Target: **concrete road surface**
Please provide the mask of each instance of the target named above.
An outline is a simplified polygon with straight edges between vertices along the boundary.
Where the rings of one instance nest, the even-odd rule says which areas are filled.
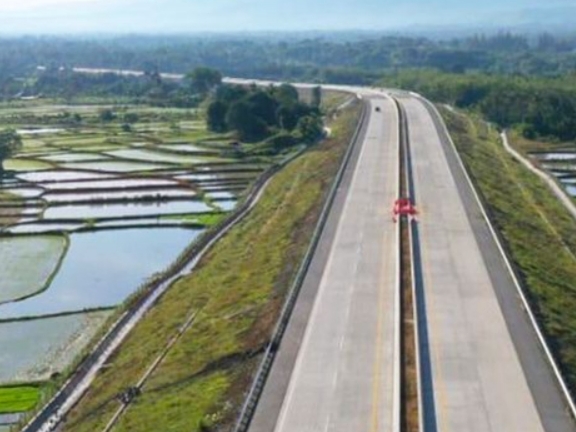
[[[304,432],[309,431],[390,431],[393,419],[393,397],[394,347],[393,343],[397,248],[397,227],[391,220],[391,208],[397,192],[398,164],[398,137],[397,114],[392,100],[381,98],[370,99],[370,117],[364,140],[359,148],[358,159],[332,239],[324,239],[330,242],[323,268],[311,271],[308,278],[316,279],[318,290],[301,344],[292,340],[298,333],[288,329],[251,426],[250,431]],[[293,369],[282,360],[300,345]],[[286,390],[278,383],[278,376],[291,376]],[[271,400],[281,401],[275,408]]]
[[[431,376],[426,377],[433,393],[427,395],[434,411],[427,421],[428,430],[447,432],[541,432],[545,430],[498,301],[489,272],[477,243],[439,137],[429,112],[419,100],[410,98],[402,100],[408,118],[417,208],[420,212],[419,225],[423,280],[426,308],[425,322],[428,334]]]

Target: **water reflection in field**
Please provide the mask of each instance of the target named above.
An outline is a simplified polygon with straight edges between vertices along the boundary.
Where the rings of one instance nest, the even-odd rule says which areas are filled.
[[[142,217],[154,215],[162,215],[204,213],[213,211],[212,207],[202,201],[190,199],[186,201],[133,202],[124,204],[92,204],[68,205],[49,207],[44,213],[43,220],[60,220],[79,219],[88,220],[109,218]]]
[[[555,176],[566,189],[569,195],[576,197],[576,187],[574,184],[574,176],[576,176],[576,152],[572,151],[559,151],[561,152],[538,153],[532,154],[538,159],[544,162],[541,166]]]
[[[72,234],[70,248],[59,272],[47,290],[29,299],[0,306],[0,319],[43,315],[97,308],[114,306],[122,302],[150,276],[165,269],[202,231],[180,228],[140,228],[122,230]]]

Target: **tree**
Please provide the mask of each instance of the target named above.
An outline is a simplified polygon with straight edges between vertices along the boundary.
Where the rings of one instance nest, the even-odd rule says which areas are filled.
[[[294,105],[281,105],[278,109],[276,114],[278,123],[282,129],[284,129],[288,131],[292,131],[296,126],[298,121],[298,116]]]
[[[313,143],[321,137],[323,133],[323,126],[321,118],[313,115],[311,115],[302,117],[298,122],[297,131],[305,143],[309,144]]]
[[[278,105],[277,101],[267,92],[257,89],[244,100],[249,104],[251,112],[258,117],[262,118],[267,124],[271,126],[276,124],[276,112]]]
[[[6,129],[1,131],[0,132],[0,174],[3,174],[4,172],[3,162],[17,152],[22,148],[22,141],[20,135],[13,129]]]
[[[207,122],[209,130],[216,132],[223,132],[227,131],[226,117],[228,110],[228,105],[220,100],[215,100],[209,104],[207,111]]]
[[[273,93],[275,98],[281,105],[290,105],[298,103],[299,97],[297,89],[293,86],[285,83],[273,89]]]
[[[221,101],[228,105],[235,101],[239,100],[243,98],[248,95],[248,91],[243,87],[235,85],[222,85],[217,88],[216,93],[216,99]]]
[[[220,72],[214,69],[203,67],[196,67],[193,71],[186,75],[191,87],[192,91],[204,95],[208,94],[213,89],[221,84],[222,80],[222,76]]]
[[[312,90],[312,99],[311,103],[312,107],[319,108],[320,108],[322,100],[322,90],[320,86],[315,86]]]
[[[295,128],[300,118],[301,118],[310,114],[311,110],[309,106],[303,103],[291,103],[287,104],[282,104],[278,109],[276,113],[278,125],[282,128],[291,131]]]
[[[115,113],[110,109],[105,109],[100,112],[99,117],[101,121],[107,123],[113,121],[116,117]]]
[[[226,121],[228,128],[237,132],[241,141],[252,142],[263,139],[266,135],[268,131],[266,124],[262,119],[252,113],[250,109],[250,105],[246,101],[242,100],[233,103],[228,110],[226,117]]]
[[[293,135],[287,132],[283,131],[271,137],[266,141],[266,145],[270,148],[270,150],[274,155],[284,150],[297,144],[298,141],[296,139]]]

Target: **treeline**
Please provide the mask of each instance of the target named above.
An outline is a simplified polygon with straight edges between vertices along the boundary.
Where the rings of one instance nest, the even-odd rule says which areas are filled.
[[[162,79],[159,73],[147,73],[142,76],[124,76],[114,73],[92,74],[74,72],[70,69],[62,68],[40,70],[34,74],[35,79],[30,80],[26,85],[22,86],[16,96],[24,97],[29,96],[41,96],[71,100],[80,97],[111,97],[122,98],[134,103],[145,103],[157,106],[190,107],[195,107],[203,100],[203,96],[192,87],[192,81],[188,79],[181,83]]]
[[[319,108],[321,101],[321,91],[318,87],[312,90],[312,101],[310,105],[301,101],[297,90],[293,85],[283,84],[279,86],[271,86],[267,88],[245,87],[230,85],[221,85],[215,90],[207,109],[207,123],[210,130],[217,132],[228,132],[233,131],[242,142],[262,142],[256,150],[262,153],[278,153],[287,148],[299,143],[313,143],[323,134],[323,125]]]
[[[384,36],[369,33],[361,37],[348,37],[325,33],[320,33],[313,36],[286,35],[283,39],[260,36],[199,36],[163,37],[143,36],[91,39],[44,37],[0,38],[0,96],[7,97],[17,95],[28,83],[27,79],[35,74],[39,65],[50,71],[77,66],[144,70],[151,76],[158,72],[184,73],[202,65],[217,69],[227,76],[268,78],[281,81],[298,80],[321,82],[364,84],[375,82],[382,73],[413,68],[432,68],[447,72],[482,72],[496,74],[557,76],[576,71],[576,37],[557,37],[547,34],[532,38],[506,33],[440,41],[419,37]]]
[[[502,127],[519,127],[527,138],[544,137],[563,141],[576,140],[576,84],[571,76],[555,79],[497,76],[482,74],[449,74],[431,70],[414,70],[388,75],[381,81],[381,85],[401,88],[418,92],[435,101],[446,103],[462,108],[477,110],[486,118]]]
[[[75,72],[66,68],[43,68],[37,72],[37,78],[22,94],[31,94],[72,99],[79,96],[110,96],[132,98],[132,101],[162,106],[183,107],[197,107],[206,101],[207,107],[207,125],[210,130],[220,133],[232,132],[240,141],[259,144],[251,149],[252,153],[267,154],[276,154],[293,145],[314,143],[323,133],[323,124],[320,109],[322,93],[319,86],[311,90],[311,104],[301,102],[298,91],[294,86],[287,84],[265,88],[236,86],[223,84],[221,71],[206,67],[197,67],[185,75],[183,80],[164,80],[160,74],[148,72],[141,76],[125,76],[112,73],[94,74]],[[98,118],[102,122],[121,121],[126,131],[138,120],[130,113],[119,119],[112,110],[103,110]],[[69,124],[80,124],[83,119],[78,115],[58,119]]]

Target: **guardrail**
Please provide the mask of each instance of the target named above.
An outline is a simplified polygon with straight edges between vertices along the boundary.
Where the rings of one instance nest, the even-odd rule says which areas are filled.
[[[60,389],[38,414],[23,428],[21,432],[36,432],[52,430],[60,422],[67,412],[81,397],[83,393],[87,390],[90,379],[128,334],[129,330],[156,302],[166,291],[172,283],[184,273],[192,270],[211,247],[235,225],[245,217],[257,203],[271,177],[307,150],[302,147],[298,152],[275,164],[263,173],[251,188],[245,200],[233,211],[231,215],[208,231],[186,249],[180,256],[161,276],[155,277],[141,288],[139,295],[128,301],[128,310],[124,312],[97,344],[93,350],[82,362],[70,378],[64,383]],[[80,386],[85,387],[79,395],[77,391]]]
[[[570,413],[573,419],[576,419],[576,404],[568,386],[562,375],[561,370],[552,352],[541,328],[536,318],[520,280],[503,244],[503,240],[500,235],[495,229],[489,216],[485,208],[484,202],[477,190],[476,186],[469,174],[442,118],[438,110],[431,102],[419,95],[412,94],[422,102],[430,113],[439,130],[449,143],[464,174],[471,189],[498,249],[511,276],[533,329],[544,352],[546,358],[561,389]]]
[[[297,272],[288,294],[270,341],[267,347],[237,421],[234,432],[246,432],[249,427],[275,357],[298,297],[300,290],[326,222],[338,189],[342,181],[344,173],[351,159],[352,153],[358,142],[359,137],[365,125],[367,109],[367,102],[363,102],[362,110],[358,124],[329,192],[323,207],[309,246]]]

